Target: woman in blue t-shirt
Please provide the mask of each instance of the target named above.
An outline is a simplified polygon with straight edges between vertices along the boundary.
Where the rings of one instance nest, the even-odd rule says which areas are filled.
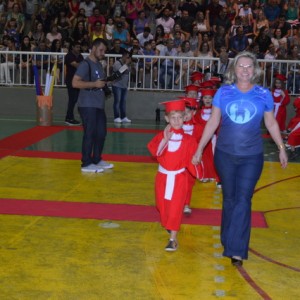
[[[236,266],[241,266],[244,259],[248,259],[248,250],[250,237],[251,219],[251,201],[255,186],[261,174],[263,166],[263,146],[261,130],[261,122],[264,118],[265,125],[278,147],[280,163],[284,169],[287,165],[287,156],[277,123],[273,114],[273,101],[271,93],[266,89],[257,85],[261,75],[259,64],[254,54],[247,52],[241,52],[234,59],[225,75],[225,85],[220,88],[214,97],[211,117],[208,121],[196,152],[193,158],[193,164],[200,163],[204,147],[220,125],[214,159],[216,168],[222,183],[223,205],[221,231],[221,241],[224,248],[223,255],[231,258],[232,264]]]

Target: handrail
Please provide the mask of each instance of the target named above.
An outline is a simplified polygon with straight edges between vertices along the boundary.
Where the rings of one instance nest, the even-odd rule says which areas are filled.
[[[157,56],[133,55],[130,71],[130,80],[128,88],[132,90],[173,91],[183,91],[185,86],[190,84],[189,76],[195,70],[202,70],[205,74],[207,80],[211,75],[215,75],[220,67],[220,61],[218,58],[210,57],[161,56]],[[55,80],[55,87],[65,87],[65,52],[52,52],[10,51],[2,50],[0,53],[1,60],[0,69],[0,84],[14,86],[34,86],[34,82],[32,69],[32,65],[39,63],[40,84],[44,87],[47,72],[51,70],[53,64],[55,59],[59,59],[59,73],[60,77]],[[279,72],[287,77],[286,87],[292,95],[300,95],[300,60],[268,60],[260,59],[259,62],[264,71],[261,84],[270,89],[274,83],[274,75]],[[106,70],[107,74],[111,74],[114,61],[120,57],[120,55],[110,54],[106,54],[105,58],[102,62]],[[84,56],[89,55],[86,52]],[[148,62],[157,62],[151,64]],[[168,64],[164,65],[167,60]]]

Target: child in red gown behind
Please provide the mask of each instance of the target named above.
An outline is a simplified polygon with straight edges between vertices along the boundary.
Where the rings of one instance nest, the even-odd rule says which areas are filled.
[[[300,156],[300,97],[299,97],[297,98],[296,98],[293,105],[295,109],[296,114],[290,121],[287,128],[288,136],[287,144],[291,147],[291,152],[289,156],[289,159],[294,160],[299,156]]]
[[[215,180],[218,188],[221,188],[221,183],[218,175],[215,168],[214,163],[214,150],[216,142],[216,133],[211,140],[206,146],[204,150],[202,158],[204,169],[203,182],[207,182],[213,180]],[[212,100],[216,90],[212,89],[202,89],[201,91],[202,97],[201,102],[202,100],[201,108],[197,112],[195,116],[196,122],[204,129],[208,120],[211,116],[212,104]]]
[[[188,187],[187,182],[188,171],[198,178],[202,178],[202,166],[200,165],[195,167],[192,163],[192,158],[197,148],[197,143],[194,137],[184,133],[182,128],[184,120],[185,108],[185,101],[181,100],[174,100],[172,101],[164,102],[166,114],[165,118],[168,124],[165,129],[153,138],[148,144],[148,148],[151,154],[157,159],[159,166],[155,181],[155,188],[156,206],[160,214],[161,225],[169,232],[170,238],[165,249],[167,251],[176,251],[178,243],[177,240],[177,234],[180,229],[183,213],[184,202]]]
[[[196,98],[191,98],[185,97],[181,99],[185,101],[186,108],[185,109],[185,120],[183,126],[184,133],[188,134],[192,136],[196,139],[197,143],[199,143],[201,137],[203,132],[204,128],[199,124],[195,122],[194,117],[198,108],[198,103]],[[188,180],[188,190],[186,194],[185,201],[184,209],[183,212],[188,215],[192,213],[192,209],[190,208],[190,204],[192,195],[192,191],[196,181],[196,179],[193,175],[189,173]]]
[[[281,131],[285,131],[286,127],[286,120],[287,112],[286,108],[290,101],[290,96],[289,98],[288,90],[284,89],[284,83],[287,79],[284,75],[280,74],[276,74],[275,76],[274,87],[272,90],[272,94],[274,101],[274,115],[278,123],[280,130]]]

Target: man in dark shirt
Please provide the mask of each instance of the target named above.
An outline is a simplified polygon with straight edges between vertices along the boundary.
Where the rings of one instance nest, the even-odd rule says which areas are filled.
[[[217,27],[220,26],[224,27],[226,33],[228,33],[232,25],[227,13],[227,8],[225,7],[223,7],[219,14],[219,15],[215,20],[213,24],[213,31],[215,32],[217,31]]]
[[[73,88],[72,84],[72,80],[75,73],[79,64],[83,59],[83,57],[81,54],[81,46],[79,42],[75,41],[71,46],[71,48],[68,53],[67,53],[65,58],[66,72],[66,84],[68,92],[68,106],[65,121],[66,124],[72,126],[80,125],[79,121],[75,120],[74,115],[74,109],[78,99],[79,93],[80,90],[76,88]]]
[[[223,8],[219,3],[219,1],[217,0],[212,0],[207,6],[206,10],[209,11],[209,16],[210,26],[212,27],[214,24],[216,20],[220,13],[220,12]]]
[[[247,36],[244,34],[242,26],[237,29],[237,34],[230,39],[230,52],[229,57],[232,58],[234,57],[240,52],[248,50],[249,44]]]

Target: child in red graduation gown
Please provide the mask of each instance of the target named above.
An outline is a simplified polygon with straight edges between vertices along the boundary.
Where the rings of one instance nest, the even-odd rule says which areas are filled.
[[[280,130],[283,131],[286,129],[286,120],[287,112],[286,108],[290,101],[290,98],[288,92],[289,91],[284,88],[284,83],[287,79],[284,75],[280,74],[276,74],[275,77],[274,86],[272,90],[272,94],[274,101],[274,115],[278,123]]]
[[[199,142],[203,132],[204,128],[199,124],[195,122],[194,117],[198,108],[198,103],[196,99],[194,98],[183,97],[182,100],[184,100],[186,105],[185,112],[185,120],[183,126],[184,133],[193,136],[196,140],[198,144]],[[183,212],[186,214],[190,214],[192,213],[192,209],[190,208],[190,204],[192,195],[192,191],[195,184],[196,179],[193,175],[189,173],[188,178],[188,191],[187,191],[185,199],[185,203]]]
[[[221,188],[221,183],[218,175],[215,168],[214,163],[214,150],[216,142],[216,133],[211,140],[207,145],[204,150],[202,158],[203,163],[204,167],[203,182],[207,182],[212,180],[216,180],[217,187]],[[201,89],[202,97],[201,102],[201,107],[196,114],[195,117],[196,122],[200,124],[204,130],[207,122],[211,115],[212,107],[212,100],[216,90],[212,89]]]
[[[288,137],[287,144],[290,146],[291,152],[289,156],[289,159],[294,160],[299,156],[300,156],[300,97],[296,98],[293,105],[295,109],[296,114],[290,121],[287,128],[288,128]]]
[[[198,178],[202,178],[202,166],[200,165],[195,168],[191,161],[194,154],[197,148],[197,143],[194,137],[184,133],[182,128],[184,120],[185,108],[185,101],[181,100],[175,100],[164,102],[166,114],[164,119],[169,123],[164,130],[153,138],[148,144],[148,148],[151,154],[157,159],[159,166],[155,182],[155,186],[156,206],[160,214],[161,224],[170,234],[170,238],[165,250],[168,251],[175,251],[177,248],[177,234],[180,229],[183,213],[184,202],[188,187],[187,182],[188,171]]]

